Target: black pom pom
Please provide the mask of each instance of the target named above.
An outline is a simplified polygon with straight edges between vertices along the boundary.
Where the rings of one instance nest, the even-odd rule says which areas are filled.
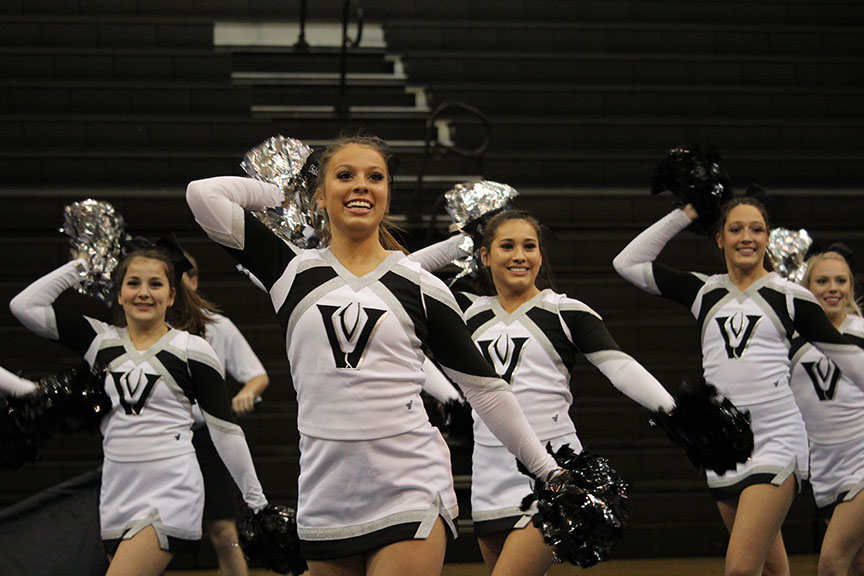
[[[85,363],[81,366],[59,374],[47,376],[39,380],[37,390],[21,397],[6,398],[0,409],[0,467],[17,467],[28,461],[38,460],[41,449],[57,431],[67,433],[98,430],[102,419],[111,407],[110,399],[104,389],[104,371],[100,369],[91,369]]]
[[[670,414],[658,413],[652,417],[651,423],[664,429],[670,439],[684,447],[688,457],[695,466],[712,470],[719,475],[736,468],[737,464],[746,462],[752,454],[754,442],[749,413],[738,410],[730,400],[718,396],[717,389],[712,385],[701,382],[694,385],[685,384],[676,399],[676,406]]]
[[[248,515],[239,522],[238,529],[240,544],[247,559],[277,573],[286,574],[290,572],[296,576],[307,570],[307,563],[300,553],[295,511],[290,507],[279,505],[270,505],[257,513]]]
[[[443,425],[447,436],[450,440],[462,442],[467,445],[473,444],[473,423],[472,410],[469,404],[465,401],[461,399],[451,399],[446,402],[441,404],[441,409],[444,421]]]
[[[657,194],[668,189],[677,197],[677,205],[693,204],[700,217],[688,228],[701,235],[709,235],[719,217],[722,205],[732,198],[732,190],[730,178],[721,165],[721,157],[712,149],[704,150],[698,146],[672,148],[665,159],[658,164],[652,177],[652,194]]]
[[[20,397],[8,397],[0,399],[0,467],[17,468],[29,461],[38,461],[42,449],[54,434],[54,423],[47,414],[50,408],[45,396],[41,389]]]
[[[82,431],[98,431],[102,418],[110,411],[111,402],[104,388],[104,370],[100,367],[91,368],[85,364],[82,365],[62,373],[43,377],[38,383],[43,392],[50,407],[50,414],[58,430],[65,433],[72,433]]]
[[[553,547],[553,556],[556,562],[567,562],[585,568],[592,566],[608,558],[615,540],[621,539],[627,520],[627,497],[628,485],[609,464],[605,458],[584,452],[577,454],[566,443],[555,453],[548,444],[547,449],[563,469],[553,477],[545,481],[536,480],[534,492],[523,500],[522,509],[526,510],[535,499],[539,508],[532,521],[540,531],[547,545]]]

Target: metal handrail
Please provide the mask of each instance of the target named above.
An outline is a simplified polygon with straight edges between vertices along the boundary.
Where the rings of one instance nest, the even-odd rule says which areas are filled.
[[[479,171],[483,175],[483,157],[491,142],[491,125],[489,119],[479,108],[461,101],[445,101],[434,108],[430,113],[426,121],[426,134],[424,143],[423,160],[417,176],[414,198],[413,220],[418,224],[422,219],[421,206],[423,178],[433,155],[440,149],[467,158],[477,159]],[[483,141],[476,148],[464,148],[439,142],[436,135],[436,122],[443,113],[454,109],[466,112],[480,119],[485,129]],[[445,200],[442,194],[436,201],[430,214],[430,222],[427,231],[426,243],[431,242],[434,234],[435,224],[435,215]]]
[[[309,45],[306,40],[305,34],[305,30],[307,15],[307,0],[300,0],[300,19],[299,23],[300,27],[299,36],[297,41],[294,46],[295,50],[299,52],[305,52],[309,50]]]
[[[336,105],[336,113],[342,116],[346,116],[349,111],[349,107],[347,99],[347,71],[348,49],[358,47],[362,38],[363,24],[363,10],[358,0],[345,0],[342,13],[342,41],[340,61],[340,80],[338,97]],[[356,37],[352,40],[348,37],[349,10],[353,5],[357,26],[357,30]]]

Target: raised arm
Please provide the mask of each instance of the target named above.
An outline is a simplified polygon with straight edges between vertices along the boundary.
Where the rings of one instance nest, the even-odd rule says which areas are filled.
[[[283,199],[281,192],[275,185],[247,178],[225,176],[193,181],[187,187],[187,201],[196,220],[209,237],[221,245],[241,264],[257,277],[268,291],[285,270],[289,263],[300,250],[295,247],[289,246],[253,216],[249,211],[280,205]]]
[[[13,315],[27,328],[41,337],[56,341],[84,356],[97,332],[100,323],[75,312],[54,306],[54,302],[62,292],[79,284],[82,276],[87,271],[87,264],[84,260],[78,259],[67,263],[37,280],[24,289],[10,301],[10,309]]]
[[[12,313],[23,325],[36,334],[47,339],[59,340],[59,333],[53,303],[64,291],[79,284],[82,272],[86,271],[86,263],[81,259],[71,261],[33,282],[10,301],[10,309]]]
[[[613,260],[614,269],[627,281],[648,292],[680,303],[689,307],[693,302],[699,290],[704,284],[704,277],[688,272],[683,272],[660,264],[654,261],[668,242],[681,231],[689,226],[699,216],[689,204],[682,209],[676,209],[642,232],[623,249]]]
[[[272,184],[248,178],[225,176],[198,180],[189,183],[186,196],[188,204],[199,225],[214,241],[232,248],[243,249],[245,242],[243,211],[248,210],[258,210],[281,204],[283,199],[279,188]]]
[[[689,214],[682,209],[676,209],[646,229],[630,242],[613,260],[613,266],[620,276],[629,282],[650,293],[661,296],[661,291],[656,282],[653,270],[653,262],[659,255],[668,242],[693,222]]]

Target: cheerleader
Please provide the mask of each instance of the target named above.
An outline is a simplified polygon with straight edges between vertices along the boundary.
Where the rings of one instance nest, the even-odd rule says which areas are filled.
[[[107,366],[105,389],[113,405],[101,424],[104,457],[100,501],[101,534],[111,562],[107,575],[157,575],[163,572],[175,553],[200,539],[204,498],[201,474],[192,447],[192,403],[199,403],[217,448],[249,506],[257,512],[267,505],[241,429],[233,421],[220,365],[211,347],[202,339],[183,330],[201,325],[200,310],[192,305],[181,282],[177,282],[169,255],[155,248],[131,252],[118,265],[114,273],[124,326],[116,326],[72,312],[53,303],[64,290],[77,286],[88,265],[78,258],[34,282],[10,302],[11,311],[24,325],[38,335],[58,342],[81,354],[89,365]]]
[[[196,409],[196,425],[194,429],[193,443],[204,480],[205,502],[203,521],[204,532],[210,540],[216,553],[218,564],[218,573],[223,575],[244,576],[248,574],[248,566],[238,543],[239,538],[235,519],[237,514],[233,479],[216,451],[208,428],[197,417],[199,413]],[[239,416],[253,411],[256,402],[269,384],[269,378],[261,362],[234,323],[228,318],[220,314],[206,300],[200,299],[204,305],[202,309],[208,321],[202,335],[214,351],[225,371],[243,386],[231,400],[232,411]],[[184,254],[192,267],[183,273],[182,280],[187,289],[197,294],[200,276],[197,262],[189,253]]]
[[[266,286],[286,338],[286,350],[297,395],[301,454],[297,522],[303,552],[312,575],[386,573],[439,574],[443,565],[447,528],[454,537],[457,508],[448,450],[439,432],[429,423],[419,395],[423,381],[424,351],[427,347],[495,434],[538,477],[547,477],[558,468],[529,426],[507,384],[496,376],[474,347],[452,295],[443,283],[404,255],[382,224],[390,202],[390,176],[385,145],[375,137],[359,137],[336,141],[322,155],[316,191],[317,204],[327,214],[331,239],[328,249],[302,250],[284,243],[248,212],[282,203],[282,194],[277,186],[245,178],[219,177],[189,183],[187,199],[195,218],[209,236],[221,244]]]
[[[570,388],[572,366],[581,353],[622,392],[651,411],[670,412],[674,407],[674,400],[656,379],[630,356],[622,351],[607,330],[600,316],[586,304],[538,286],[538,278],[548,277],[544,264],[545,245],[540,224],[525,211],[510,210],[495,215],[484,228],[479,253],[488,296],[476,297],[462,293],[459,300],[466,308],[464,315],[473,339],[483,355],[501,377],[510,383],[522,409],[540,440],[557,448],[567,443],[577,453],[583,448],[569,413],[573,398]],[[537,510],[521,511],[522,499],[532,491],[530,480],[517,470],[516,464],[482,421],[475,420],[471,502],[474,530],[489,574],[543,575],[553,562],[552,550],[530,520]],[[415,253],[412,257],[430,266],[451,260],[459,240],[448,240]]]
[[[727,575],[761,575],[789,575],[789,566],[779,529],[799,487],[808,472],[807,440],[804,424],[789,385],[789,350],[794,331],[829,355],[857,385],[864,385],[864,352],[848,341],[832,326],[810,292],[766,269],[765,254],[768,238],[768,217],[763,205],[753,197],[741,197],[728,202],[722,209],[715,239],[725,261],[727,273],[708,276],[677,271],[654,262],[665,244],[699,217],[691,204],[672,212],[640,234],[614,260],[613,265],[621,276],[644,290],[676,301],[688,307],[700,326],[705,380],[740,408],[750,410],[755,446],[751,460],[722,476],[706,470],[709,488],[730,535],[724,568]]]
[[[810,479],[817,506],[831,516],[822,544],[818,567],[818,576],[864,575],[864,496],[860,493],[864,485],[864,392],[852,382],[844,371],[804,339],[796,336],[792,343],[791,386],[805,422],[810,443]],[[864,349],[864,319],[854,297],[854,280],[849,263],[839,247],[836,251],[829,247],[828,251],[819,253],[809,258],[801,284],[810,290],[822,306],[834,327]]]

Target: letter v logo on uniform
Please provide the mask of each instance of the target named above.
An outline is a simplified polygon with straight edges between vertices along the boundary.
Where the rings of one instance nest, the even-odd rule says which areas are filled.
[[[755,329],[762,317],[757,315],[747,316],[740,312],[738,312],[730,317],[717,317],[716,321],[723,337],[728,358],[733,359],[741,358],[746,350]]]
[[[340,307],[317,304],[333,354],[336,367],[342,369],[354,370],[359,368],[365,355],[371,337],[387,311],[361,307],[359,303],[353,302]]]
[[[837,382],[842,373],[840,369],[831,361],[824,357],[817,362],[807,362],[802,364],[812,383],[820,401],[829,401],[834,400],[836,392]]]
[[[148,399],[155,384],[160,379],[162,375],[145,373],[142,368],[136,366],[126,372],[110,372],[119,396],[120,403],[128,415],[141,413]]]
[[[499,336],[494,340],[477,341],[482,353],[488,362],[492,365],[496,372],[503,379],[509,383],[514,372],[518,365],[521,354],[524,344],[528,341],[528,337],[514,338],[510,339],[509,335],[504,334]]]

